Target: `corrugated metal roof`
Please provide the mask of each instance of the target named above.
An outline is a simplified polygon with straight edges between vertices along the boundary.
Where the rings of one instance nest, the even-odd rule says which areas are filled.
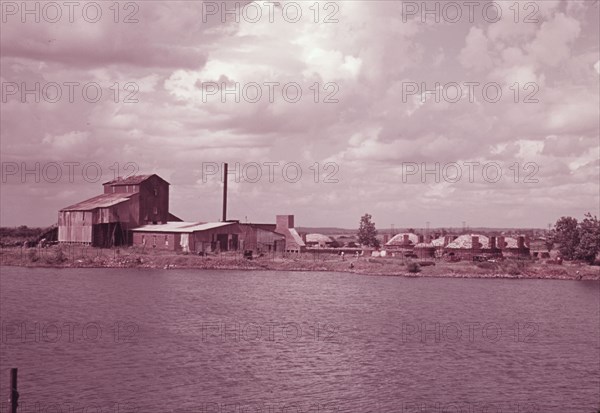
[[[159,176],[155,174],[151,174],[147,175],[138,175],[130,176],[126,178],[119,177],[111,181],[106,182],[102,185],[120,186],[121,185],[136,185],[140,184],[151,177],[156,176],[167,183],[169,183]]]
[[[133,229],[133,231],[140,232],[157,232],[180,233],[189,233],[208,230],[235,224],[231,222],[216,222],[212,223],[192,222],[167,222],[166,224],[146,225]]]
[[[125,193],[113,193],[109,194],[103,194],[86,200],[62,209],[60,211],[88,211],[93,210],[99,208],[103,208],[110,207],[129,200],[134,193],[127,194]]]

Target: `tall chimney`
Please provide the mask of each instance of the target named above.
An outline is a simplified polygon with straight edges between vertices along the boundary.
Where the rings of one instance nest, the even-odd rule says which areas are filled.
[[[224,162],[223,167],[223,180],[224,184],[223,189],[223,197],[222,222],[226,222],[227,218],[226,219],[227,213],[227,195],[228,173],[228,164]]]

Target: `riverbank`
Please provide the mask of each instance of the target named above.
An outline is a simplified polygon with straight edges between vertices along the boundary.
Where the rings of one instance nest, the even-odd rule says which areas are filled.
[[[468,261],[450,262],[444,260],[422,261],[390,257],[380,258],[364,257],[343,259],[337,255],[308,253],[279,256],[267,255],[249,260],[242,257],[240,253],[227,253],[210,256],[201,256],[135,248],[101,249],[76,245],[78,246],[54,246],[46,248],[0,248],[0,265],[7,266],[69,268],[139,268],[223,270],[228,269],[247,270],[294,271],[321,271],[344,272],[377,276],[475,278],[548,279],[577,280],[600,280],[600,267],[579,263],[564,263],[560,265],[551,264],[540,261],[512,261],[476,263]]]

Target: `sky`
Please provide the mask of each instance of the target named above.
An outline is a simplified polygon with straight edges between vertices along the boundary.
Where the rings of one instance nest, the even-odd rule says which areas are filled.
[[[222,191],[221,162],[230,163],[228,218],[251,222],[274,222],[275,214],[294,214],[297,226],[357,228],[362,214],[369,213],[378,227],[462,227],[545,227],[565,215],[581,218],[586,211],[599,215],[600,201],[600,56],[600,1],[515,1],[503,2],[368,1],[311,2],[231,2],[167,1],[43,3],[2,2],[0,79],[2,84],[0,157],[2,164],[0,225],[5,226],[55,224],[59,209],[103,192],[101,183],[120,175],[157,173],[170,183],[170,211],[187,221],[211,221],[220,219]]]

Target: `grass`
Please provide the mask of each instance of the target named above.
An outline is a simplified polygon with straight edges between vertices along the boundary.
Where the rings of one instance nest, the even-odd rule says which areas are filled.
[[[7,266],[50,267],[88,267],[181,268],[261,270],[290,271],[327,271],[359,273],[368,275],[413,276],[418,273],[418,277],[467,277],[490,278],[535,278],[576,279],[580,276],[584,279],[600,279],[600,267],[579,263],[566,262],[562,265],[553,265],[540,261],[505,260],[498,262],[482,262],[476,263],[468,261],[450,262],[443,260],[408,260],[398,257],[375,258],[371,257],[348,257],[344,259],[334,254],[318,254],[307,253],[278,256],[269,255],[251,260],[244,259],[240,253],[234,252],[211,256],[201,257],[196,255],[130,247],[125,248],[107,249],[94,248],[78,245],[60,245],[44,248],[29,248],[13,247],[0,249],[0,264]]]

